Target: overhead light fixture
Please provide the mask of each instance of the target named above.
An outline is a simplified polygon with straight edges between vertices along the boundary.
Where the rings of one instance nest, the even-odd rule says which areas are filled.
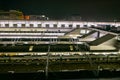
[[[33,46],[30,46],[29,49],[29,51],[32,51],[33,50]]]

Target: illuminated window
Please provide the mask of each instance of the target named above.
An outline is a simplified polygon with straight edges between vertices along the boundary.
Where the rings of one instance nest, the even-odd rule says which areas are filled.
[[[13,24],[13,27],[17,27],[17,24]]]
[[[72,28],[74,26],[71,24],[70,23],[69,28]]]
[[[65,26],[66,25],[62,24],[61,27],[64,28]]]
[[[41,24],[38,24],[38,27],[41,27]]]
[[[22,24],[22,27],[25,27],[25,24]]]
[[[54,24],[53,27],[56,28],[57,28],[57,24]]]
[[[9,27],[9,24],[5,24],[5,27]]]

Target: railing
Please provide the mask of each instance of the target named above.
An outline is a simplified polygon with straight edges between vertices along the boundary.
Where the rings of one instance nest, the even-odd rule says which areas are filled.
[[[56,35],[61,36],[65,34],[66,33],[58,33],[60,32],[56,33],[52,32],[54,33],[0,33],[0,36],[36,36],[40,35],[38,36],[42,35],[40,36],[46,35],[50,36],[54,35],[55,36]]]

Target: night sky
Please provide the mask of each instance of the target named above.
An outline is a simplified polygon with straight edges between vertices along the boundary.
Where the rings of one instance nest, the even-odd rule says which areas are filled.
[[[24,14],[44,14],[50,17],[59,18],[57,19],[67,16],[67,17],[77,15],[77,16],[81,16],[83,20],[84,19],[89,20],[89,19],[104,20],[102,19],[109,20],[107,19],[112,20],[116,19],[119,20],[120,20],[120,1],[118,0],[98,0],[100,1],[96,0],[0,0],[0,10],[19,10],[24,12]]]

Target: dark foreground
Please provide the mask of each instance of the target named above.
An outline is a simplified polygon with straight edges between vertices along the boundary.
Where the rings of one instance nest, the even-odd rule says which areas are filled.
[[[105,70],[99,71],[99,75],[98,73],[97,75],[95,71],[89,71],[85,70],[87,71],[83,70],[85,71],[67,72],[49,72],[48,80],[120,80],[120,71],[113,71]],[[0,76],[0,80],[46,80],[46,77],[44,72],[39,72],[37,73],[1,73]]]

